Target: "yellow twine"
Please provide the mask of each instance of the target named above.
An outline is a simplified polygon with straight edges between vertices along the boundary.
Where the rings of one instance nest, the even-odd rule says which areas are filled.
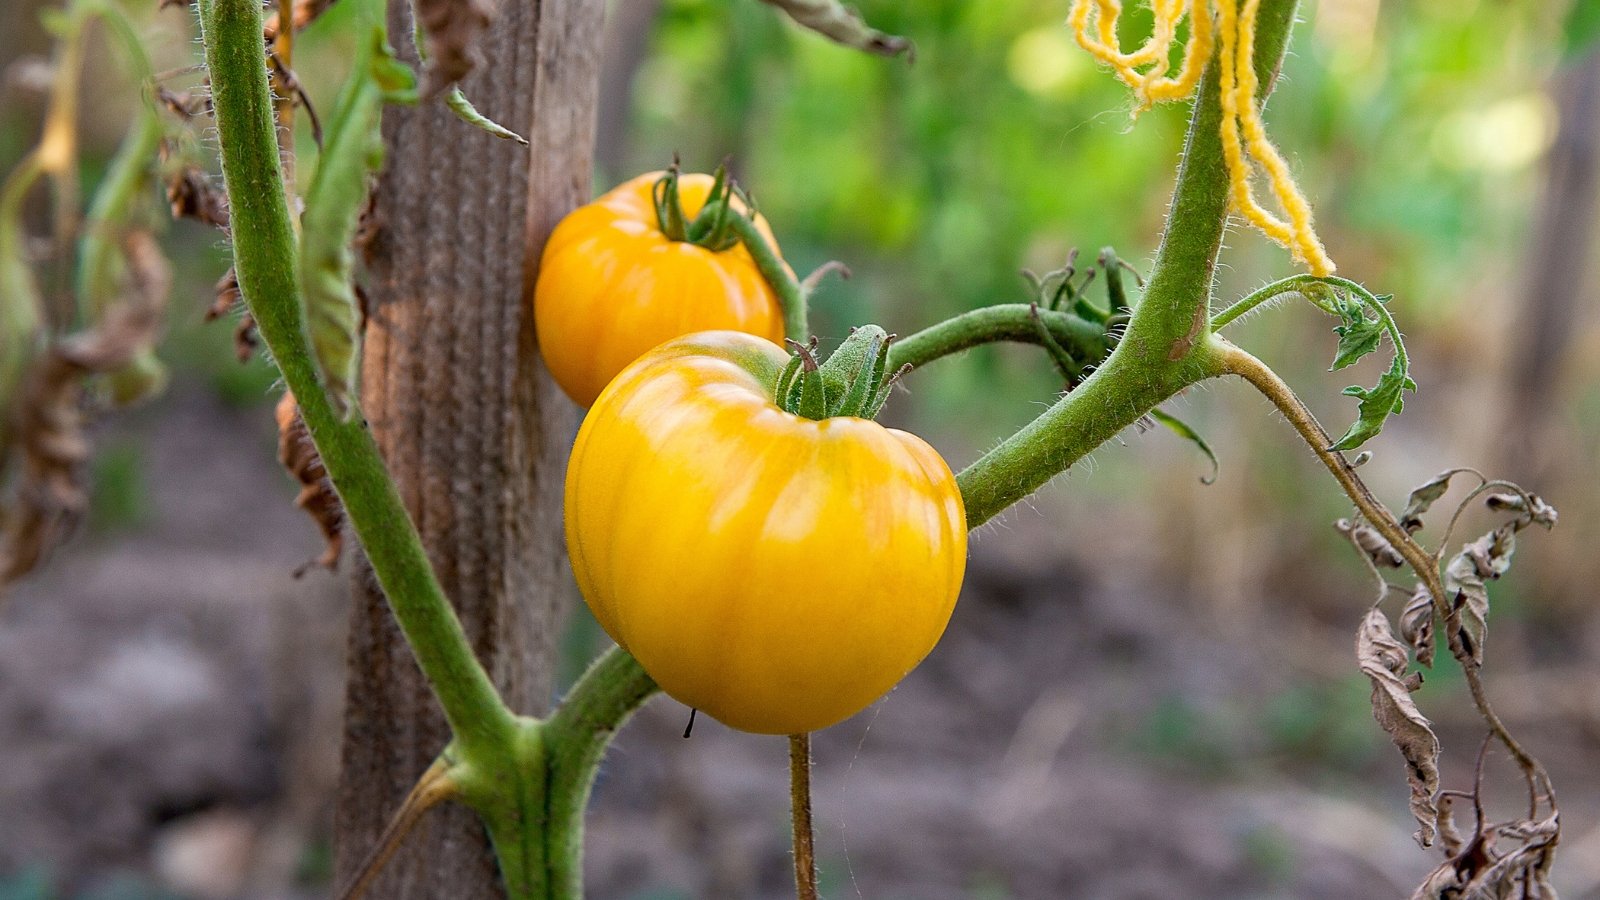
[[[1186,99],[1194,94],[1213,48],[1218,51],[1222,121],[1220,134],[1230,183],[1230,201],[1235,211],[1273,240],[1281,244],[1319,276],[1331,274],[1335,268],[1313,228],[1311,208],[1298,187],[1286,161],[1268,137],[1256,100],[1259,84],[1253,57],[1259,0],[1149,0],[1154,18],[1151,38],[1133,52],[1123,52],[1116,31],[1122,9],[1121,0],[1074,0],[1068,21],[1078,45],[1111,69],[1135,93],[1135,116],[1157,103]],[[1279,218],[1257,202],[1251,182],[1259,167],[1286,218]],[[1170,55],[1179,25],[1186,17],[1191,21],[1190,34],[1177,76],[1168,75]]]

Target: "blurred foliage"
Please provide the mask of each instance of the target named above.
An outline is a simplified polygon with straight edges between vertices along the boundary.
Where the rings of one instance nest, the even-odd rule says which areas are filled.
[[[107,443],[99,448],[92,461],[91,493],[88,522],[91,529],[101,532],[127,531],[147,521],[151,510],[151,502],[143,480],[144,461],[142,448],[137,442],[122,440]]]

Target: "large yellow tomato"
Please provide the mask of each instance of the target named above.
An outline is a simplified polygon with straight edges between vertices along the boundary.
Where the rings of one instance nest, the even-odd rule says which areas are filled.
[[[669,238],[659,226],[652,190],[664,173],[654,171],[630,180],[562,219],[545,246],[535,290],[534,313],[540,349],[556,382],[577,404],[588,407],[616,374],[652,347],[675,337],[702,330],[728,329],[756,335],[778,343],[783,337],[782,306],[741,241],[721,251]],[[692,220],[701,210],[714,183],[710,175],[690,174],[679,177],[678,192],[684,215]],[[759,214],[753,221],[776,252],[777,243]]]
[[[577,582],[600,624],[671,696],[740,730],[785,735],[825,728],[857,712],[889,690],[929,652],[943,633],[956,601],[965,566],[967,532],[961,498],[952,473],[938,453],[916,436],[860,418],[837,417],[814,421],[785,411],[774,404],[775,383],[789,356],[765,340],[728,331],[690,335],[656,348],[618,376],[591,409],[577,437],[566,481],[566,535]]]

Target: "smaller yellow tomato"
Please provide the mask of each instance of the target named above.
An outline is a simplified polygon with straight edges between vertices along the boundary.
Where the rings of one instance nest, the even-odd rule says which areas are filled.
[[[534,296],[534,315],[540,349],[556,382],[579,406],[590,406],[608,382],[635,359],[662,342],[696,331],[724,329],[746,332],[777,343],[783,339],[783,310],[742,241],[719,251],[670,237],[661,229],[653,192],[664,173],[654,172],[634,178],[568,215],[554,230],[544,250]],[[715,181],[710,175],[690,174],[679,177],[677,191],[685,218],[692,220],[705,204]],[[776,252],[777,244],[764,220],[758,214],[753,221]],[[733,209],[744,212],[743,204],[734,198]]]
[[[935,646],[952,613],[964,572],[967,538],[963,505],[954,477],[938,453],[916,436],[849,415],[812,420],[786,411],[773,398],[789,358],[783,350],[758,338],[729,331],[683,337],[656,348],[623,372],[602,394],[581,427],[567,472],[565,525],[571,562],[581,591],[602,626],[671,696],[733,727],[758,733],[793,734],[827,727],[861,710],[895,685]]]

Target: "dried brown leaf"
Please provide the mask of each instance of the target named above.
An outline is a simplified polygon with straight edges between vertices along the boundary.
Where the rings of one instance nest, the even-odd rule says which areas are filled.
[[[1348,537],[1377,567],[1400,568],[1406,563],[1402,555],[1379,533],[1369,525],[1345,519],[1340,519],[1335,522],[1335,528]]]
[[[1435,826],[1440,839],[1441,847],[1447,856],[1454,857],[1460,854],[1467,845],[1467,841],[1460,833],[1454,821],[1453,809],[1459,795],[1446,792],[1437,797],[1436,805]]]
[[[1485,497],[1485,503],[1493,511],[1510,511],[1523,514],[1531,523],[1540,525],[1548,529],[1552,528],[1557,524],[1559,517],[1558,511],[1537,495],[1533,494],[1495,493]]]
[[[1515,535],[1519,522],[1506,523],[1468,544],[1446,565],[1443,575],[1444,586],[1457,608],[1451,620],[1460,623],[1452,626],[1452,649],[1459,647],[1474,663],[1481,664],[1486,637],[1489,602],[1486,581],[1498,578],[1508,570],[1515,547]]]
[[[1420,712],[1409,694],[1420,682],[1406,675],[1407,651],[1393,635],[1388,617],[1375,606],[1365,616],[1358,634],[1356,649],[1359,668],[1372,682],[1372,706],[1375,719],[1390,736],[1405,758],[1411,792],[1410,809],[1419,826],[1415,836],[1422,847],[1432,846],[1437,812],[1433,801],[1439,785],[1438,757],[1439,743],[1427,719]]]
[[[1403,640],[1412,648],[1420,665],[1431,668],[1435,653],[1434,621],[1435,617],[1433,598],[1425,584],[1418,583],[1400,618],[1400,633]]]
[[[1494,833],[1496,847],[1508,840],[1522,841],[1519,847],[1502,854],[1497,853],[1490,863],[1476,872],[1462,888],[1459,896],[1464,900],[1534,900],[1539,897],[1554,900],[1556,895],[1548,880],[1548,874],[1560,835],[1559,816],[1554,813],[1542,820],[1521,820],[1496,827]]]
[[[132,232],[123,239],[129,279],[123,300],[108,309],[96,326],[58,341],[30,367],[16,421],[15,441],[21,456],[17,493],[0,528],[0,589],[34,570],[66,537],[86,508],[88,499],[82,472],[91,449],[84,432],[83,395],[88,377],[118,371],[150,351],[159,335],[166,296],[170,287],[170,272],[155,240],[146,232]]]
[[[912,45],[907,38],[886,34],[867,25],[857,11],[835,0],[763,0],[781,9],[798,24],[843,45],[879,55],[892,57],[911,51]]]
[[[1453,469],[1440,473],[1416,488],[1410,493],[1407,503],[1399,519],[1401,526],[1410,534],[1414,534],[1423,527],[1422,517],[1447,491],[1452,478],[1464,470]]]
[[[196,165],[186,165],[181,167],[168,178],[167,195],[173,218],[193,218],[205,224],[224,229],[229,226],[229,212],[225,193],[215,187],[203,171]]]
[[[276,420],[279,431],[278,459],[287,472],[302,486],[294,504],[306,512],[316,523],[324,536],[325,550],[321,556],[303,566],[296,572],[297,576],[313,564],[332,570],[337,566],[342,550],[343,509],[309,433],[292,394],[286,392],[276,407]]]
[[[490,24],[497,10],[497,4],[491,0],[415,0],[415,12],[426,42],[426,65],[420,93],[424,99],[436,96],[452,87],[474,69],[481,60],[475,45],[480,35]]]

